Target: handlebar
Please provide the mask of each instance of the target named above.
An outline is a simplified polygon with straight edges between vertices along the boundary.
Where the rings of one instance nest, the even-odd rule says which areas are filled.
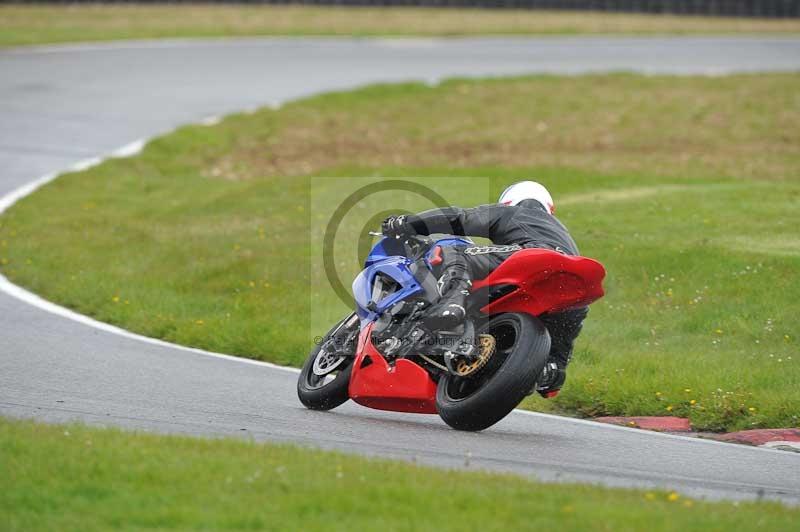
[[[405,255],[410,259],[415,260],[423,258],[433,240],[429,236],[415,234],[413,235],[406,235],[402,240],[403,244],[409,252]],[[370,236],[375,236],[384,237],[383,232],[369,231]]]

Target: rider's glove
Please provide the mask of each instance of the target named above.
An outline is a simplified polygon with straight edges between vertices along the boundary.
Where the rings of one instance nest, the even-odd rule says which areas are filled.
[[[382,233],[386,236],[392,238],[400,238],[408,235],[412,235],[416,233],[412,226],[407,222],[407,218],[404,214],[400,216],[391,216],[384,220],[382,224]]]

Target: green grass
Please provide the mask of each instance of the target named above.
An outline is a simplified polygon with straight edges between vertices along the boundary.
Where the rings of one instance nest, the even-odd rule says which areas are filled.
[[[5,531],[145,529],[176,530],[498,530],[547,529],[570,530],[703,530],[742,529],[791,530],[800,518],[798,512],[775,503],[708,503],[686,499],[675,494],[568,485],[543,485],[512,476],[435,470],[406,463],[372,460],[287,446],[265,445],[232,440],[210,440],[137,434],[75,426],[50,426],[0,419],[0,528]]]
[[[109,161],[89,171],[64,175],[0,216],[0,268],[12,281],[78,311],[137,332],[183,344],[285,364],[300,365],[314,340],[349,309],[334,296],[320,269],[322,235],[331,213],[348,194],[366,183],[397,177],[429,186],[452,204],[466,206],[493,201],[506,184],[531,177],[548,184],[555,198],[559,217],[570,227],[584,255],[597,258],[608,267],[607,296],[594,305],[578,343],[567,386],[554,402],[531,398],[524,407],[586,416],[671,414],[690,417],[697,428],[707,430],[800,426],[800,357],[797,352],[799,301],[796,279],[800,245],[800,74],[767,74],[734,77],[548,76],[482,81],[453,80],[435,88],[414,84],[380,86],[305,99],[275,110],[233,116],[214,127],[190,126],[153,141],[138,157]],[[375,228],[384,212],[430,208],[429,201],[413,194],[387,192],[369,197],[342,220],[334,261],[346,287],[359,268],[355,244],[363,230]]]
[[[120,39],[185,37],[224,37],[276,35],[405,36],[409,35],[440,36],[491,35],[608,34],[800,33],[800,21],[790,20],[718,17],[514,10],[407,8],[359,8],[292,6],[243,6],[195,4],[167,5],[57,5],[0,5],[0,46],[83,41],[102,41]]]

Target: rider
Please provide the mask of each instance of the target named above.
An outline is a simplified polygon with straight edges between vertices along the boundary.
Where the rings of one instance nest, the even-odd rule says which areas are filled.
[[[578,249],[566,228],[554,215],[555,207],[551,195],[543,185],[529,180],[510,185],[501,195],[497,203],[466,209],[451,207],[431,210],[415,215],[391,216],[382,223],[383,235],[396,238],[416,234],[427,235],[439,233],[490,238],[494,246],[442,247],[442,261],[438,268],[440,300],[428,309],[424,322],[430,328],[436,330],[449,330],[462,323],[466,315],[464,303],[473,279],[483,279],[513,253],[524,248],[545,248],[569,255],[578,255]],[[549,359],[537,383],[537,390],[543,397],[554,397],[566,380],[566,368],[571,359],[574,341],[580,332],[588,307],[540,316],[550,333],[552,342]]]

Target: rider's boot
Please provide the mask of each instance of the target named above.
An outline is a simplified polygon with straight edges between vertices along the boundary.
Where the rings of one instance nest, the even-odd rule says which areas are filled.
[[[551,358],[545,365],[536,384],[536,390],[543,398],[553,398],[559,393],[566,379],[566,365],[559,364]]]
[[[441,296],[438,302],[428,309],[423,320],[424,325],[432,330],[451,330],[463,323],[466,316],[465,302],[472,284],[464,267],[455,266],[445,270],[439,280],[440,292]]]

